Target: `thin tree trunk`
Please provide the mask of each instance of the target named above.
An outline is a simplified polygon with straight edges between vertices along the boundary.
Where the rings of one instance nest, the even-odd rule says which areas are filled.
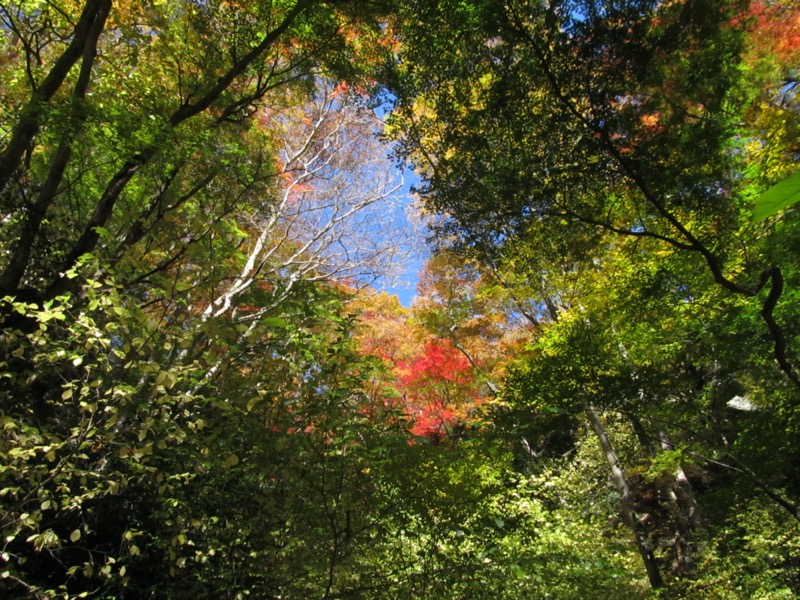
[[[51,163],[50,169],[36,200],[25,217],[20,236],[13,251],[7,267],[0,277],[0,288],[14,288],[18,287],[28,265],[42,223],[57,194],[73,149],[73,142],[82,128],[87,116],[84,104],[97,51],[97,45],[111,7],[111,2],[102,2],[86,36],[82,62],[78,79],[74,89],[69,121]]]
[[[696,554],[695,533],[700,528],[699,513],[693,489],[683,468],[679,465],[674,474],[674,478],[666,487],[667,498],[674,516],[676,529],[675,542],[675,548],[678,572],[682,574],[692,574],[695,570],[694,554]],[[659,439],[662,451],[666,452],[674,449],[667,432],[659,429]]]
[[[623,469],[597,412],[592,405],[584,401],[584,409],[586,413],[591,427],[598,439],[601,447],[610,466],[614,482],[621,496],[621,510],[624,521],[634,535],[637,547],[644,564],[651,586],[655,589],[662,588],[664,583],[654,556],[652,546],[648,538],[646,529],[634,507],[629,486]]]
[[[111,0],[88,0],[73,32],[73,36],[69,45],[57,60],[41,85],[34,91],[30,100],[21,112],[21,116],[6,147],[0,153],[0,192],[4,190],[21,163],[23,156],[38,132],[47,104],[58,91],[72,68],[84,53],[87,41],[92,35],[98,21],[104,21],[111,6]]]

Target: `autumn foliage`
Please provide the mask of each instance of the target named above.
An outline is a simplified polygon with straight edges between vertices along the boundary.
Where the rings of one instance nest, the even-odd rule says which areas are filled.
[[[375,404],[392,405],[404,413],[409,422],[411,435],[437,443],[452,435],[455,430],[469,422],[473,410],[484,398],[478,374],[466,355],[450,341],[433,334],[420,323],[419,317],[428,306],[419,299],[411,309],[400,306],[396,297],[384,293],[364,295],[355,303],[361,312],[358,339],[361,351],[380,360],[383,366],[384,379],[376,387]]]
[[[749,8],[749,16],[752,21],[753,34],[748,39],[754,48],[754,52],[763,60],[767,56],[773,56],[779,63],[796,65],[800,59],[800,10],[794,2],[784,0],[776,2],[760,0],[751,4]]]
[[[478,401],[479,397],[474,374],[468,360],[446,340],[432,340],[425,343],[420,356],[410,363],[401,363],[397,365],[399,387],[402,392],[406,409],[414,421],[411,431],[414,435],[429,438],[434,441],[438,441],[451,432],[454,424],[465,419],[469,405]]]

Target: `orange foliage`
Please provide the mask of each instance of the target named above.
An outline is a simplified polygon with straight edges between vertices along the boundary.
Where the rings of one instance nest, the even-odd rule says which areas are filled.
[[[384,380],[374,386],[378,395],[372,402],[402,409],[412,423],[410,431],[415,436],[428,438],[434,442],[442,441],[455,424],[466,421],[471,408],[480,402],[480,386],[473,368],[466,357],[448,341],[432,335],[411,318],[412,311],[401,306],[396,296],[383,293],[363,294],[354,301],[354,308],[360,312],[361,327],[356,336],[363,353],[380,358],[385,367]]]
[[[793,2],[770,2],[763,0],[757,0],[751,4],[750,13],[753,23],[751,38],[755,56],[771,55],[781,63],[795,66],[800,60],[800,7]]]

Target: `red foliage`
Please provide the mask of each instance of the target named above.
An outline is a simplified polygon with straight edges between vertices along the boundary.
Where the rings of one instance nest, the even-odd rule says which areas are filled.
[[[791,2],[771,2],[763,0],[757,0],[750,5],[749,15],[753,20],[753,28],[751,39],[756,51],[756,56],[772,55],[780,62],[784,64],[793,64],[800,60],[800,8],[793,6]]]
[[[442,440],[447,432],[448,427],[455,421],[457,417],[453,411],[445,408],[441,408],[435,412],[422,412],[415,416],[414,424],[410,430],[413,435],[420,437],[425,437],[437,442]]]
[[[426,343],[422,356],[407,366],[401,365],[405,372],[400,378],[400,383],[411,388],[421,386],[425,387],[434,382],[452,382],[458,384],[468,382],[471,378],[469,362],[460,352],[447,342],[440,340],[436,340]]]
[[[477,387],[471,365],[467,359],[447,341],[435,340],[425,344],[422,355],[409,364],[403,363],[398,365],[398,382],[403,389],[406,409],[414,424],[411,429],[411,433],[417,436],[430,438],[434,442],[441,441],[453,424],[464,419],[464,403],[474,403],[477,399]]]

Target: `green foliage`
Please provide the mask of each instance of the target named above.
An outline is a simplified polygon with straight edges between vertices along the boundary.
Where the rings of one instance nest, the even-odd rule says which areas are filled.
[[[790,210],[766,229],[754,224],[796,202],[797,87],[794,8],[783,0],[743,11],[739,2],[560,1],[254,2],[6,2],[0,21],[0,439],[0,595],[22,598],[532,598],[653,597],[643,563],[659,570],[674,597],[785,598],[800,594],[798,384],[794,364],[800,333],[800,217]],[[413,318],[386,298],[372,303],[385,330],[369,355],[342,276],[381,258],[351,247],[340,223],[386,195],[370,93],[389,91],[396,105],[386,132],[423,179],[419,187],[441,247],[422,280]],[[461,411],[458,435],[422,439],[401,403],[422,399],[475,400],[492,383],[492,395]],[[412,335],[436,336],[403,379],[387,371],[407,358]],[[370,233],[381,223],[356,218],[353,230]],[[753,192],[784,178],[755,201]]]
[[[800,550],[798,546],[798,526],[795,520],[788,519],[786,514],[760,500],[750,499],[741,499],[729,519],[708,542],[713,551],[708,553],[703,566],[704,576],[695,582],[688,582],[683,592],[689,596],[728,599],[747,597],[775,600],[795,597],[798,589],[798,570],[800,563]]]
[[[796,173],[779,182],[762,193],[756,200],[753,209],[753,221],[758,222],[776,214],[800,200],[800,173]]]
[[[301,320],[266,318],[248,340],[226,342],[223,325],[218,323],[213,343],[196,353],[197,333],[180,324],[166,325],[128,302],[113,281],[83,281],[85,298],[78,312],[66,295],[41,308],[6,299],[14,313],[6,315],[6,324],[20,316],[23,328],[4,329],[2,483],[5,574],[2,584],[8,592],[39,597],[51,595],[138,596],[157,590],[176,598],[257,588],[300,598],[336,585],[331,574],[366,549],[361,539],[373,530],[380,506],[379,464],[408,444],[403,422],[365,411],[363,386],[372,368],[355,354],[348,334],[352,319],[342,316],[338,298],[330,291],[311,288],[294,300],[306,309]],[[212,381],[208,366],[222,354],[237,356],[220,370]],[[86,260],[83,269],[92,273],[98,265]],[[311,561],[308,548],[318,549]]]
[[[797,218],[790,211],[770,229],[755,230],[752,218],[752,193],[796,170],[797,77],[783,33],[794,32],[796,11],[781,3],[745,7],[737,3],[558,2],[545,5],[523,1],[502,3],[413,3],[398,16],[407,42],[392,71],[398,100],[393,125],[405,159],[424,178],[419,190],[428,209],[438,216],[433,225],[440,245],[479,264],[513,293],[517,307],[533,325],[530,342],[511,364],[492,418],[513,448],[518,469],[535,473],[575,451],[588,437],[582,420],[591,412],[603,417],[593,433],[603,442],[615,481],[627,480],[617,507],[637,517],[628,520],[646,563],[648,543],[655,550],[656,566],[677,594],[694,580],[693,593],[725,597],[725,585],[713,579],[707,558],[719,551],[706,545],[742,514],[743,507],[733,502],[708,515],[696,507],[717,494],[759,496],[759,507],[773,502],[797,520],[796,430],[798,381],[796,370]],[[740,587],[740,593],[794,593],[794,576],[788,562],[783,569],[766,568],[763,580]],[[794,175],[756,201],[755,216],[768,216],[793,201]]]
[[[85,280],[85,306],[76,311],[68,296],[59,297],[41,307],[5,300],[14,310],[5,312],[3,343],[3,461],[2,480],[4,548],[7,574],[3,581],[9,592],[25,590],[33,596],[80,593],[98,585],[124,586],[135,571],[141,552],[133,519],[151,501],[140,493],[168,475],[158,466],[159,457],[184,443],[187,433],[197,425],[188,408],[203,400],[188,392],[198,375],[193,366],[162,367],[152,361],[152,352],[164,338],[156,334],[155,325],[139,312],[126,307],[113,280]],[[87,260],[82,268],[91,272],[97,264]],[[173,343],[190,342],[173,338]]]

